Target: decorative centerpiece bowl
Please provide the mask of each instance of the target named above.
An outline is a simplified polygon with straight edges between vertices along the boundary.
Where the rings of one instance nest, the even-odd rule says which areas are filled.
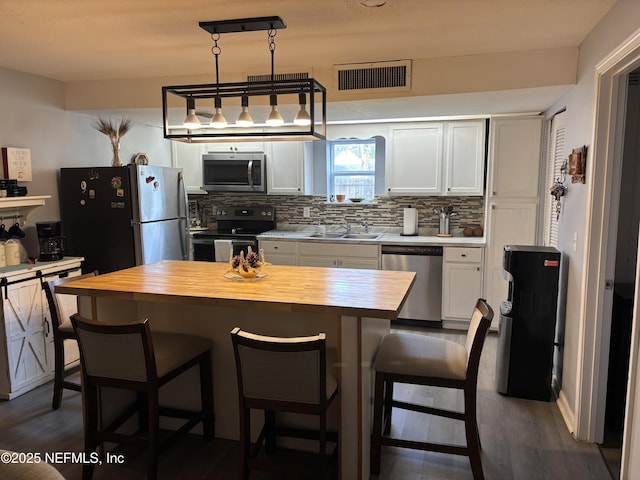
[[[253,279],[257,280],[266,276],[266,273],[263,268],[270,264],[264,260],[264,253],[262,249],[260,249],[260,254],[254,253],[249,245],[246,256],[244,255],[244,251],[241,251],[239,255],[235,255],[235,257],[231,251],[229,261],[230,269],[224,274],[225,278],[236,280],[249,279],[247,280]]]

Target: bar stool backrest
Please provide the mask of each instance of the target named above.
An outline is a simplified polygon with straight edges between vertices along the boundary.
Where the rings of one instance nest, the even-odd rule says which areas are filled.
[[[246,399],[257,399],[318,405],[326,399],[326,367],[325,334],[321,333],[315,336],[283,338],[279,337],[268,337],[234,329],[232,335],[238,368],[239,384]]]
[[[96,322],[74,315],[72,318],[78,338],[82,357],[87,377],[99,384],[103,384],[108,379],[116,381],[127,381],[145,383],[156,378],[154,355],[150,331],[147,319],[127,324],[113,324]]]

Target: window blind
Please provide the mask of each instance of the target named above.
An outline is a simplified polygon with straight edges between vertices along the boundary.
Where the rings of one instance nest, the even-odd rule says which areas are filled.
[[[548,144],[547,163],[545,213],[545,230],[544,239],[545,245],[558,248],[559,224],[557,212],[557,204],[554,197],[550,194],[551,188],[556,180],[561,178],[561,168],[566,157],[565,150],[566,111],[555,115],[551,121],[550,136]]]

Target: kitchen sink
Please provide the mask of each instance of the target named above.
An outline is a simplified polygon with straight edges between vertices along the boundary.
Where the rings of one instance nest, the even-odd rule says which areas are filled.
[[[380,237],[380,234],[346,234],[341,237],[341,238],[348,239],[376,239]]]
[[[378,234],[355,234],[333,233],[313,233],[306,238],[319,238],[332,239],[343,240],[354,239],[352,240],[361,239],[371,239],[371,240],[379,238],[382,235]]]
[[[309,235],[309,238],[327,238],[331,239],[342,238],[344,234],[340,233],[316,233]]]

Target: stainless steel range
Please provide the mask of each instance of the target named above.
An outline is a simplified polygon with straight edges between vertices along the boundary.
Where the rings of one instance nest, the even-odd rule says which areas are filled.
[[[257,235],[276,228],[275,213],[275,207],[264,205],[256,205],[252,206],[219,206],[216,212],[217,229],[193,233],[193,260],[200,261],[218,261],[227,262],[232,251],[235,256],[242,250],[246,253],[249,246],[257,253],[258,249]]]

